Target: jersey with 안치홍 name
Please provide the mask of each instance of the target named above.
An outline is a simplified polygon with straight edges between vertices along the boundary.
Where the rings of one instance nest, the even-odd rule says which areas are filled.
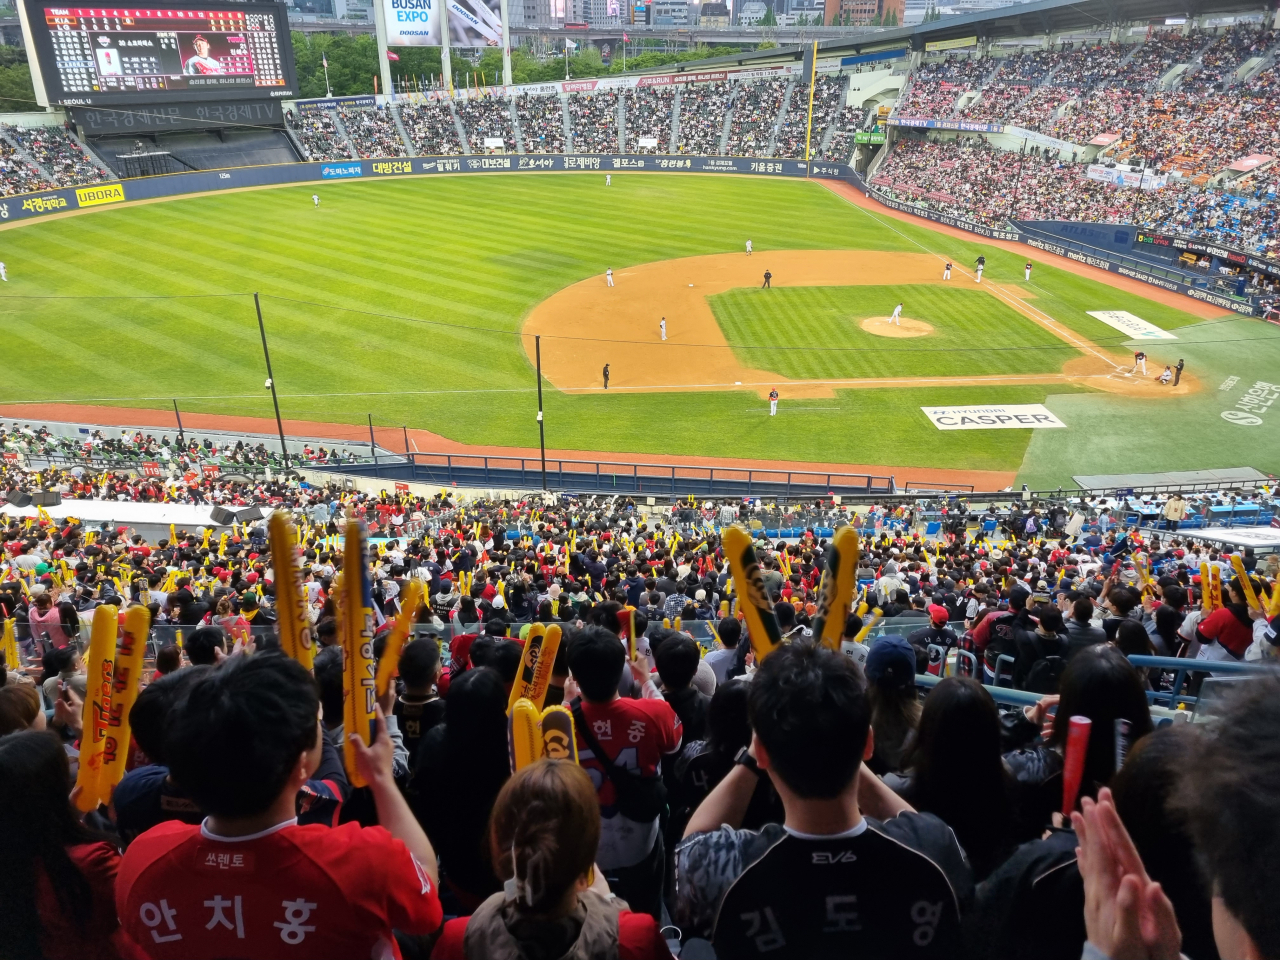
[[[423,935],[436,931],[443,919],[435,885],[405,845],[381,827],[362,828],[352,822],[336,828],[298,825],[291,820],[258,834],[240,838],[222,838],[209,834],[206,827],[167,822],[139,836],[126,852],[117,876],[116,905],[122,927],[147,956],[159,960],[211,960],[234,957],[346,960],[400,957],[392,929]]]
[[[864,818],[857,828],[840,835],[823,837],[800,834],[773,823],[758,831],[721,829],[688,837],[676,850],[676,921],[688,935],[710,936],[719,957],[865,958],[869,960],[950,957],[960,955],[960,906],[971,896],[972,880],[968,864],[951,830],[933,815],[910,813],[882,822]]]

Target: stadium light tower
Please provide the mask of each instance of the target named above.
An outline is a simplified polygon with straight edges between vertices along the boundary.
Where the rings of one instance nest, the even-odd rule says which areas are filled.
[[[271,392],[274,410],[278,428],[284,467],[285,472],[289,469],[289,460],[276,389],[270,361],[264,323],[259,298],[259,294],[255,291],[254,296],[255,306],[264,354],[267,372],[267,386]]]

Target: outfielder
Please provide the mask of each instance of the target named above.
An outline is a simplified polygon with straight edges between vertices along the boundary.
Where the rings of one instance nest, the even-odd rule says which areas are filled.
[[[985,255],[980,255],[976,261],[976,282],[981,283],[982,276],[985,265]]]
[[[779,394],[775,387],[769,392],[770,410],[770,416],[775,416],[776,414]]]
[[[317,194],[313,194],[313,203],[315,208],[318,208],[320,201],[320,199]]]
[[[613,272],[611,268],[607,268],[606,273],[606,279],[608,287],[614,287]]]
[[[1024,273],[1024,277],[1025,281],[1030,281],[1033,264],[1028,260],[1025,264]]]
[[[5,264],[2,262],[0,262],[0,281],[7,282],[7,270]]]
[[[895,307],[891,316],[886,322],[900,326],[900,316],[903,304],[899,303]]]
[[[606,174],[606,185],[607,187],[611,185],[611,174]]]
[[[944,270],[943,279],[948,281],[951,277],[952,265],[951,261],[947,261],[945,265]]]
[[[661,340],[666,342],[667,338],[667,327],[665,317],[660,320],[660,326]]]

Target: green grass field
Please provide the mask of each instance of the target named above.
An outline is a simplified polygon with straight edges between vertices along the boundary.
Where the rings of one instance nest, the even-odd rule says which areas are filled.
[[[824,379],[917,376],[979,376],[1006,373],[1016,352],[1019,373],[1055,372],[1080,353],[1045,329],[1029,322],[1011,307],[971,285],[951,287],[913,285],[836,287],[795,287],[772,290],[738,289],[710,298],[717,320],[744,365],[763,367],[792,379]],[[869,317],[888,317],[898,302],[904,303],[904,316],[931,324],[935,331],[926,338],[891,339],[862,330],[858,322]],[[825,350],[791,349],[784,351],[751,348],[756,345],[781,343],[791,346],[822,344]]]
[[[963,265],[986,253],[988,279],[1020,285],[1022,256],[861,211],[813,182],[704,176],[617,175],[607,191],[600,174],[419,178],[247,191],[107,210],[4,230],[2,248],[11,283],[3,285],[0,401],[70,400],[165,408],[173,397],[189,411],[271,416],[252,294],[259,291],[285,417],[348,423],[355,441],[369,413],[377,424],[425,428],[466,443],[537,446],[533,371],[516,335],[529,309],[558,289],[611,267],[740,249],[749,236],[757,249],[862,249],[940,253]],[[635,454],[676,454],[1021,471],[1039,481],[1065,480],[1072,473],[1248,464],[1280,472],[1280,408],[1252,432],[1219,419],[1238,397],[1217,391],[1218,374],[1265,378],[1280,365],[1280,330],[1251,320],[1217,324],[1042,264],[1030,286],[1038,308],[1097,343],[1122,344],[1123,336],[1085,314],[1087,310],[1126,309],[1183,337],[1148,349],[1154,360],[1183,355],[1207,383],[1204,393],[1172,403],[1144,402],[1056,387],[971,387],[840,391],[834,400],[784,402],[778,418],[768,418],[758,397],[739,393],[565,395],[546,387],[547,446]],[[1053,369],[1072,353],[1010,309],[966,291],[912,291],[909,314],[939,327],[935,336],[899,342],[865,336],[849,319],[888,311],[900,292],[887,288],[775,289],[772,312],[745,290],[726,293],[714,304],[730,343],[750,345],[767,326],[814,350],[767,358],[771,370],[806,377]],[[1062,431],[936,431],[918,410],[922,404],[1035,403],[1071,411]],[[761,351],[743,348],[744,360],[762,365]]]

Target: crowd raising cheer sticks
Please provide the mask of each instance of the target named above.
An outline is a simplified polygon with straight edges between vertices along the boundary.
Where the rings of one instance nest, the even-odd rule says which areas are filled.
[[[1069,720],[1069,726],[1064,757],[1062,817],[1067,818],[1074,809],[1082,781],[1085,762],[1088,750],[1092,721],[1085,716],[1072,716]]]
[[[376,679],[373,646],[373,603],[366,557],[366,539],[363,524],[352,517],[347,517],[343,558],[342,602],[338,627],[344,651],[343,687],[344,761],[351,786],[362,787],[368,785],[356,766],[354,745],[350,740],[351,734],[358,733],[366,744],[372,744],[375,738]]]
[[[818,606],[813,621],[813,635],[830,648],[838,651],[857,585],[856,571],[860,556],[859,540],[856,530],[847,525],[837,530],[826,555],[823,574],[820,582]]]
[[[16,619],[10,618],[3,621],[3,657],[6,669],[16,671],[21,670],[21,663],[16,638]]]
[[[561,641],[562,629],[559,625],[546,625],[538,623],[532,626],[525,641],[519,669],[510,695],[508,713],[512,715],[518,702],[523,699],[532,705],[536,715],[542,708],[550,682],[551,674]]]
[[[741,527],[734,526],[725,529],[722,534],[723,551],[729,562],[734,584],[734,591],[740,598],[740,607],[745,617],[752,649],[758,664],[781,643],[781,633],[765,591],[761,574],[749,533]]]
[[[1255,591],[1252,580],[1245,569],[1241,556],[1237,554],[1231,554],[1231,561],[1245,595],[1247,604],[1250,609],[1262,611],[1263,607]]]
[[[283,652],[309,670],[313,667],[314,653],[311,629],[297,563],[294,530],[285,513],[275,510],[268,520],[272,564],[276,594],[279,638]]]
[[[538,708],[528,699],[521,697],[513,703],[508,722],[508,736],[510,763],[513,773],[542,758],[578,762],[574,723],[571,711],[561,705],[549,706],[539,714]]]
[[[376,685],[377,694],[380,698],[385,695],[398,668],[398,664],[403,647],[411,631],[423,602],[423,589],[421,581],[413,579],[406,584],[401,601],[401,609],[388,636],[383,655],[377,666]]]

